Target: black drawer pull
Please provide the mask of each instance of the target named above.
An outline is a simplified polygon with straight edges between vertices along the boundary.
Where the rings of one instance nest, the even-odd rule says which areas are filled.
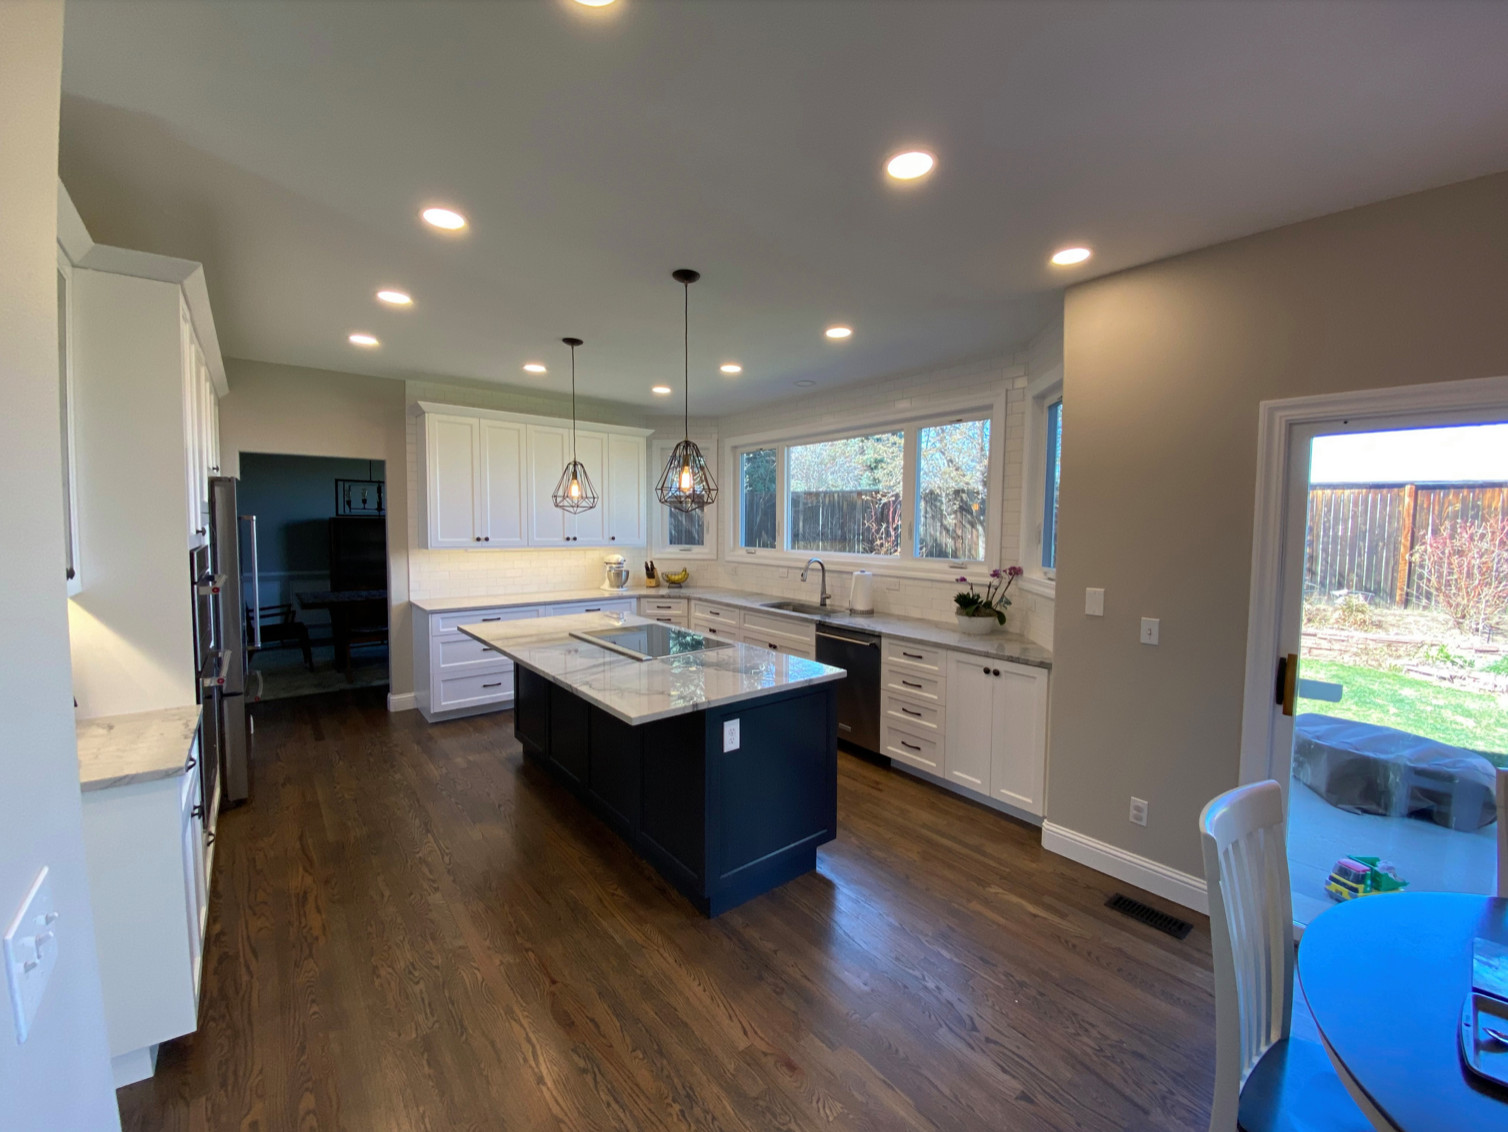
[[[907,687],[919,689],[923,687],[921,684],[915,683],[902,679],[900,682]]]
[[[900,709],[903,713],[914,717],[921,718],[922,713],[901,706]]]
[[[500,687],[502,683],[501,681],[493,683],[488,683],[481,685],[484,689]]]
[[[600,612],[602,607],[589,607],[584,610],[584,612]]]
[[[920,660],[924,659],[923,654],[914,654],[903,651],[902,654],[905,658]]]
[[[197,765],[198,761],[196,757],[191,755],[188,758],[185,765],[185,773],[193,769]]]
[[[482,622],[490,622],[499,621],[502,619],[501,616],[496,616],[492,617],[486,617],[482,618]]]
[[[899,740],[901,745],[913,751],[920,752],[921,748],[903,740]]]

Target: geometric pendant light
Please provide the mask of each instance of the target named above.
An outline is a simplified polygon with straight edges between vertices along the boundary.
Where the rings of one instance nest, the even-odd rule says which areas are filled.
[[[552,495],[552,501],[556,508],[572,513],[578,513],[590,510],[596,507],[599,497],[584,467],[577,458],[576,443],[575,362],[575,348],[583,344],[581,339],[568,337],[561,340],[571,348],[572,399],[572,443],[571,458],[565,467]]]
[[[675,446],[657,485],[656,494],[660,503],[670,508],[684,512],[699,511],[716,501],[719,489],[700,449],[689,437],[689,285],[701,278],[697,270],[679,269],[672,273],[674,279],[684,286],[683,360],[685,372],[685,398],[683,410],[683,440]]]

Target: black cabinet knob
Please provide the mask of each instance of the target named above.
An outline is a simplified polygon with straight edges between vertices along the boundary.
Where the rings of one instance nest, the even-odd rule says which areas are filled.
[[[984,674],[988,675],[990,674],[990,670],[988,667],[984,667],[982,670]]]
[[[490,536],[484,536],[484,540],[482,541],[490,541]]]
[[[1000,670],[996,669],[992,669],[992,674],[997,677],[1001,675]]]

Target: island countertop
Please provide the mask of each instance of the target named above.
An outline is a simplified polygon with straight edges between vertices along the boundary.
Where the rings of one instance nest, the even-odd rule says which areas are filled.
[[[461,631],[540,676],[568,690],[625,723],[636,725],[843,678],[844,670],[810,660],[742,644],[644,661],[635,660],[574,637],[570,633],[653,623],[649,619],[623,613],[593,613],[524,620],[460,625]]]

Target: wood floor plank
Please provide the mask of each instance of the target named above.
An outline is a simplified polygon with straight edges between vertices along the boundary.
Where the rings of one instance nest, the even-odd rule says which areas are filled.
[[[1069,1132],[1205,1128],[1213,1073],[1213,1008],[1207,923],[1179,942],[1104,909],[1113,881],[1042,850],[1039,831],[903,774],[841,754],[838,839],[819,851],[819,870],[708,922],[547,774],[522,758],[506,712],[429,726],[416,713],[388,714],[380,690],[363,689],[257,706],[253,803],[221,815],[199,1032],[163,1046],[156,1076],[119,1092],[124,1128],[133,1130],[431,1129],[918,1130],[999,1128]]]

